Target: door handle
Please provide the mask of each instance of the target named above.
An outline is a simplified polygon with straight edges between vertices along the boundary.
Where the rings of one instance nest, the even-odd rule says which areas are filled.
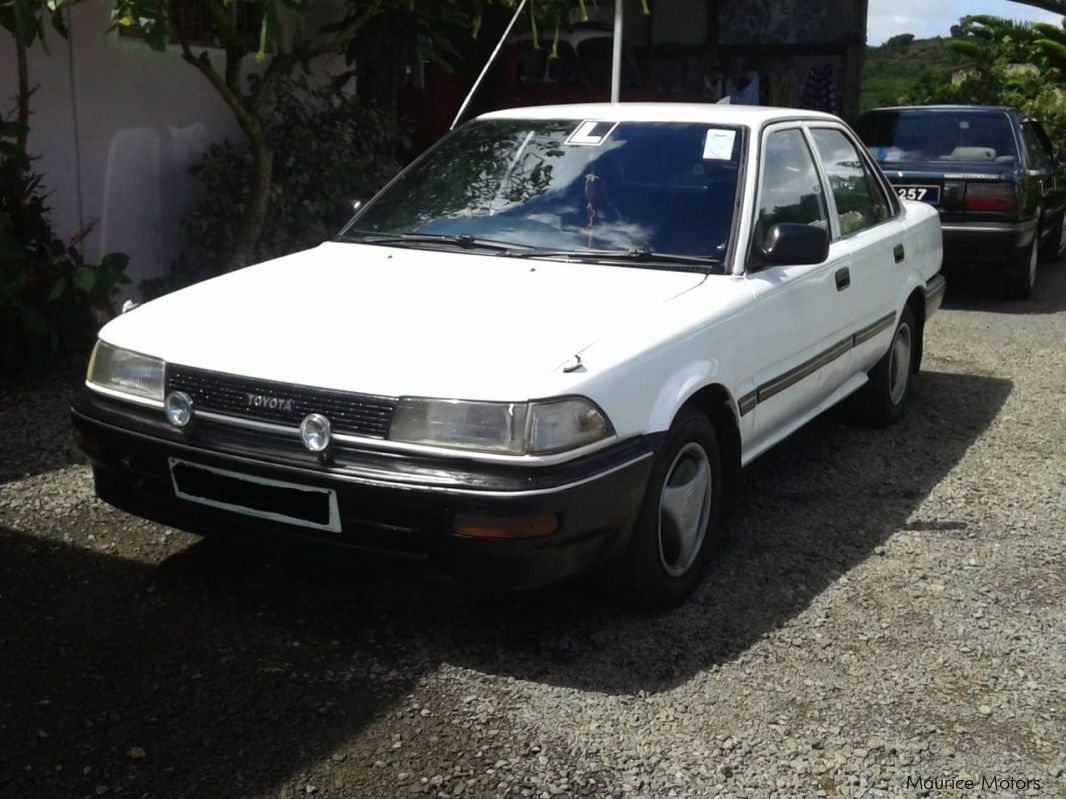
[[[842,291],[846,289],[850,286],[850,273],[849,269],[845,267],[836,271],[835,276],[836,286],[838,291]]]
[[[903,244],[899,244],[895,246],[893,253],[895,261],[897,264],[902,262],[905,258],[905,250]]]

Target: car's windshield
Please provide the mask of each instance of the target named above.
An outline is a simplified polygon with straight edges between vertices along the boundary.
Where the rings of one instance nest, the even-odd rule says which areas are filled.
[[[1013,163],[1017,161],[1018,152],[1009,119],[1003,110],[929,110],[872,111],[858,121],[857,130],[873,156],[881,163],[928,162],[932,161]]]
[[[578,120],[556,121],[494,120],[471,123],[444,141],[380,195],[358,216],[348,235],[380,236],[431,235],[490,241],[541,250],[632,251],[722,259],[728,246],[736,198],[742,138],[736,128],[703,124],[600,122]]]

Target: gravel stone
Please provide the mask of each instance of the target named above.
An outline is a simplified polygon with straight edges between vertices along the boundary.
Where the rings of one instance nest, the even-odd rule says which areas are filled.
[[[337,556],[204,540],[126,515],[94,499],[90,471],[75,448],[66,403],[82,379],[82,363],[0,393],[0,798],[93,796],[364,797],[746,797],[937,797],[941,789],[907,787],[911,779],[976,779],[979,787],[965,796],[1066,796],[1066,402],[1066,265],[1042,266],[1032,302],[1000,302],[978,278],[952,278],[947,307],[929,323],[915,401],[902,422],[888,429],[857,428],[843,409],[826,414],[744,470],[741,505],[726,525],[729,538],[692,601],[667,615],[636,615],[605,604],[588,581],[521,595],[487,595],[350,563]],[[981,780],[1039,780],[1010,790],[981,787]]]

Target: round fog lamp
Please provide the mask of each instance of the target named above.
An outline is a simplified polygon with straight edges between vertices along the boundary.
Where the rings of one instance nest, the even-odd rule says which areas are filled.
[[[174,391],[167,395],[164,402],[164,409],[166,417],[171,424],[178,427],[184,427],[191,421],[193,410],[193,401],[189,395],[180,391]]]
[[[328,418],[316,413],[312,413],[305,417],[300,424],[300,436],[306,448],[313,452],[322,452],[329,446],[331,435],[331,426]]]

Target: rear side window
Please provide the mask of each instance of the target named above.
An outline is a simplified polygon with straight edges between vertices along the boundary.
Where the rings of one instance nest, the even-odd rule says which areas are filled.
[[[812,131],[816,147],[822,160],[837,207],[841,235],[847,235],[873,226],[889,217],[891,206],[887,196],[852,142],[840,130],[821,128]]]
[[[882,164],[943,161],[948,162],[985,162],[1014,163],[1019,157],[1010,121],[1005,111],[962,110],[956,111],[915,109],[911,110],[870,112],[859,119],[856,130],[875,159]]]
[[[1022,129],[1024,143],[1027,151],[1029,169],[1046,169],[1050,167],[1052,162],[1052,155],[1031,123],[1026,123]]]

